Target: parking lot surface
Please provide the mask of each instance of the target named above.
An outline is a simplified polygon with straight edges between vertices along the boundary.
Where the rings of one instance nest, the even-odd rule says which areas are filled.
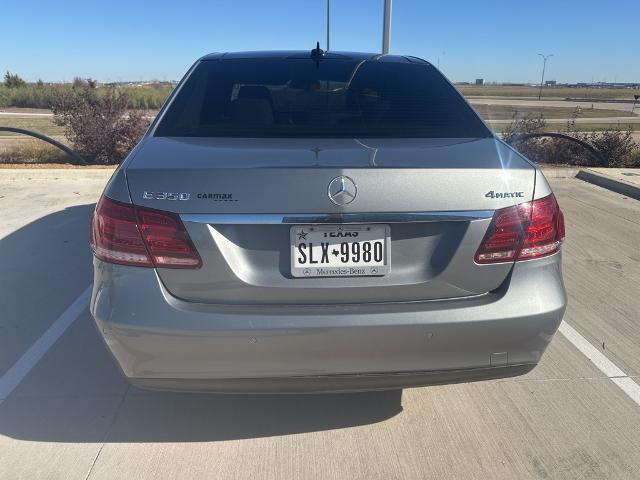
[[[24,172],[0,169],[0,465],[0,479],[227,478],[317,478],[364,479],[422,478],[511,479],[517,478],[640,479],[640,397],[634,397],[640,373],[640,202],[575,179],[551,179],[567,222],[567,239],[564,248],[564,272],[570,301],[562,331],[557,334],[539,366],[526,376],[505,380],[372,393],[296,396],[221,396],[145,392],[127,385],[101,343],[86,307],[86,289],[91,283],[91,255],[87,244],[88,218],[110,172],[97,170]]]

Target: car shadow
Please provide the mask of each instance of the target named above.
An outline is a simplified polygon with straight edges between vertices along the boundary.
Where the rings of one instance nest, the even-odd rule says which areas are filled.
[[[383,421],[401,412],[402,390],[332,394],[279,395],[217,395],[156,393],[142,395],[130,394],[107,440],[111,442],[151,441],[158,442],[185,441],[209,441],[266,437],[338,429],[365,425]],[[141,427],[145,434],[140,435]],[[140,415],[144,409],[146,414]]]
[[[62,442],[202,442],[267,437],[345,428],[376,423],[393,417],[402,411],[402,390],[335,394],[273,395],[226,395],[149,392],[128,386],[100,339],[89,314],[85,312],[80,316],[15,389],[0,405],[0,435],[27,441]],[[0,378],[91,281],[91,257],[87,244],[89,218],[94,205],[86,204],[67,208],[39,219],[0,239],[1,317],[17,320],[12,323],[0,320],[0,351],[9,352],[0,367]]]

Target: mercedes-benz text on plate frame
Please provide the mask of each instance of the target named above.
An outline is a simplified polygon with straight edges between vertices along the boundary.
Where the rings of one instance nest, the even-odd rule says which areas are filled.
[[[560,269],[565,220],[545,177],[532,163],[495,137],[455,88],[431,64],[414,56],[304,51],[211,54],[199,59],[180,83],[134,151],[117,169],[96,206],[91,225],[91,245],[94,256],[94,281],[91,310],[102,337],[128,381],[143,388],[219,392],[323,392],[386,389],[508,377],[522,374],[536,366],[560,323],[567,303]]]

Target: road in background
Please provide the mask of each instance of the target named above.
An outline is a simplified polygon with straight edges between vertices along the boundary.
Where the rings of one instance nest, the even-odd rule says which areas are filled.
[[[640,464],[640,408],[561,334],[556,335],[541,364],[528,375],[513,379],[377,393],[295,396],[220,396],[145,392],[128,386],[107,354],[85,309],[0,406],[0,478],[63,478],[67,479],[160,478],[463,478],[467,479],[588,478],[638,479]],[[91,258],[87,243],[88,216],[110,172],[85,170],[37,171],[0,170],[0,353],[0,378],[6,373],[91,282]],[[640,248],[640,203],[575,179],[552,179],[552,183],[567,221],[567,240],[563,251],[565,280],[570,300],[565,321],[629,376],[640,376]]]
[[[594,125],[608,126],[611,128],[617,128],[626,129],[627,125],[640,124],[640,117],[636,116],[631,117],[579,117],[574,119],[560,118],[545,118],[546,123],[549,125],[565,125],[570,120],[580,125]],[[488,124],[507,125],[513,122],[513,119],[485,119]]]
[[[587,110],[603,110],[624,112],[627,114],[631,113],[632,108],[632,104],[628,103],[597,101],[591,102],[564,100],[530,100],[506,98],[467,97],[467,100],[473,105],[484,105],[500,107],[523,107],[540,109],[541,110],[559,108],[563,109],[572,108],[577,108]],[[0,117],[4,117],[7,119],[15,119],[32,117],[39,118],[53,117],[52,111],[41,109],[27,109],[14,108],[10,109],[0,109]],[[639,107],[635,109],[634,115],[640,115]],[[154,116],[155,112],[149,111],[149,119]],[[634,118],[632,117],[614,117],[617,118]],[[592,117],[593,120],[600,117]]]
[[[508,98],[467,97],[467,100],[472,104],[500,105],[501,106],[520,106],[546,108],[574,108],[587,109],[592,108],[596,109],[617,110],[628,112],[632,110],[632,103],[608,102],[600,100],[591,101],[559,100],[516,99]]]

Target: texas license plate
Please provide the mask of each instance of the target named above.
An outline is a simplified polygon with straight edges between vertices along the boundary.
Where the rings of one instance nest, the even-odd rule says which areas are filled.
[[[390,270],[390,257],[389,253],[390,239],[390,227],[386,225],[297,225],[291,228],[290,232],[291,250],[291,271],[293,277],[337,277],[360,276],[381,276],[387,274]]]

